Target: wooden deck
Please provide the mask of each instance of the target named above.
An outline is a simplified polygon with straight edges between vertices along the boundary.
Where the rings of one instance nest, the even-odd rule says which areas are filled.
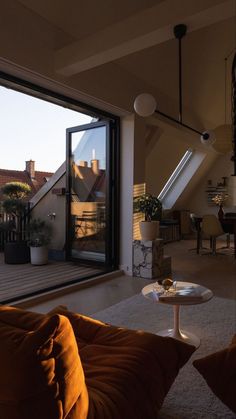
[[[46,265],[38,266],[34,266],[29,263],[27,264],[22,264],[12,265],[4,263],[4,257],[3,253],[0,253],[0,303],[10,303],[26,297],[27,296],[31,296],[40,292],[53,289],[55,287],[59,288],[62,284],[65,285],[87,278],[101,274],[104,271],[90,267],[80,266],[72,262],[56,261],[51,261]]]

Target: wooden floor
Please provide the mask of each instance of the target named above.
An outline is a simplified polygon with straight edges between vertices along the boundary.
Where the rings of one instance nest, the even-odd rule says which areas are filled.
[[[233,249],[224,249],[222,254],[215,256],[203,254],[208,250],[201,251],[199,255],[191,249],[196,247],[196,240],[180,240],[182,241],[170,243],[164,246],[164,254],[171,256],[172,262],[172,273],[171,277],[178,281],[183,281],[197,283],[212,290],[215,297],[225,298],[231,300],[236,300],[236,259],[234,258]],[[151,282],[155,282],[157,279],[146,279],[138,277],[133,277],[125,275],[121,273],[112,278],[105,281],[98,282],[94,281],[90,286],[85,286],[77,289],[62,291],[61,293],[45,296],[41,299],[22,302],[19,306],[30,310],[45,313],[59,305],[66,305],[70,311],[90,315],[106,308],[130,297],[135,294],[140,293],[143,287]],[[225,245],[225,240],[219,241],[218,239],[217,243],[219,248]],[[204,247],[209,247],[209,241],[204,241]],[[169,307],[171,317],[172,309],[170,305]]]
[[[46,265],[38,266],[34,266],[29,263],[27,264],[22,264],[12,265],[4,263],[4,257],[3,253],[0,253],[0,304],[16,301],[26,296],[30,296],[40,291],[47,290],[74,282],[100,274],[103,271],[90,267],[86,267],[80,266],[72,262],[56,261],[51,261]]]

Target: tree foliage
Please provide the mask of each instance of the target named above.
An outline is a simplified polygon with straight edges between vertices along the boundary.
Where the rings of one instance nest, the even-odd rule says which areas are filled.
[[[5,211],[10,214],[12,214],[16,216],[20,216],[23,212],[26,206],[26,202],[25,199],[29,194],[31,192],[31,188],[28,184],[21,182],[10,182],[5,184],[2,188],[2,192],[6,197],[3,201],[2,206]]]
[[[16,182],[11,182],[7,183],[3,186],[2,187],[2,193],[8,197],[9,198],[19,200],[23,199],[28,196],[31,191],[31,187],[26,183],[20,182],[14,181]]]
[[[4,196],[4,200],[2,202],[2,207],[5,212],[9,214],[13,217],[12,224],[14,221],[14,229],[19,239],[21,236],[21,218],[24,214],[27,204],[26,198],[31,191],[31,187],[27,184],[22,182],[9,182],[4,185],[1,189]]]

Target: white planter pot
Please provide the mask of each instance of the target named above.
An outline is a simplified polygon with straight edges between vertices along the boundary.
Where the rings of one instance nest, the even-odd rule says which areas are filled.
[[[159,235],[159,221],[141,221],[140,224],[140,229],[141,239],[145,241],[151,240],[155,240]]]
[[[36,265],[43,265],[48,263],[48,249],[46,246],[34,247],[31,246],[30,248],[31,264]]]

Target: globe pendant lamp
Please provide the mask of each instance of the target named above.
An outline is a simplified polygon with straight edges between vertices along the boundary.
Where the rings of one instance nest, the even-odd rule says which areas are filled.
[[[136,113],[140,116],[145,117],[152,115],[155,112],[157,105],[155,98],[150,94],[146,93],[141,93],[143,94],[138,95],[135,100],[134,103],[134,109]]]
[[[156,113],[163,117],[192,131],[200,135],[201,142],[205,146],[209,146],[213,144],[216,140],[215,135],[213,131],[206,131],[202,132],[182,122],[182,63],[181,41],[187,30],[187,26],[183,24],[179,24],[174,27],[174,33],[175,37],[179,42],[179,119],[174,118],[164,113],[157,109],[157,104],[155,98],[151,94],[147,93],[142,93],[137,96],[134,102],[134,109],[137,114],[142,117],[150,116]]]

